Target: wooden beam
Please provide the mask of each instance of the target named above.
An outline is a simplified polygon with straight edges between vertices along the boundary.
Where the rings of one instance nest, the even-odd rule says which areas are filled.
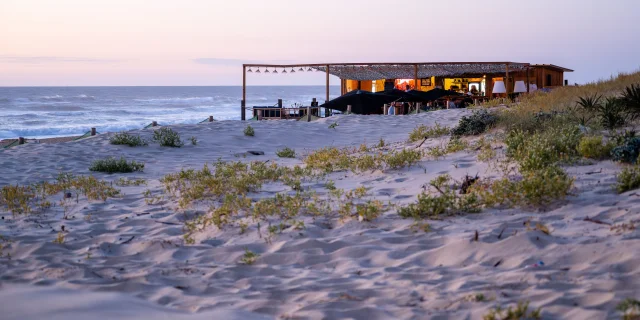
[[[529,72],[530,74],[530,69],[531,68],[527,67],[526,72],[526,79],[527,93],[530,93],[530,77]]]
[[[243,65],[242,92],[241,111],[241,119],[242,121],[246,120],[246,69],[247,65]]]
[[[504,84],[505,82],[505,89],[507,97],[509,96],[509,87],[510,89],[509,82],[509,63],[507,63],[506,66],[506,74]]]
[[[407,66],[420,65],[438,65],[461,64],[472,64],[489,65],[493,64],[497,65],[512,64],[517,64],[527,66],[531,63],[511,62],[381,62],[369,63],[363,62],[361,63],[318,63],[296,64],[242,64],[246,67],[280,68],[303,67],[316,67],[339,66],[366,66],[389,65]]]
[[[329,71],[330,65],[327,64],[326,67],[326,96],[325,103],[329,101],[330,92],[329,85],[330,79],[330,75]]]
[[[414,67],[414,90],[418,90],[418,64],[415,64]]]

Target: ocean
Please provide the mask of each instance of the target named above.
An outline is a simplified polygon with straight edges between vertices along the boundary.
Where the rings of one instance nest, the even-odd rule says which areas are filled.
[[[142,128],[155,120],[161,125],[197,123],[213,115],[215,120],[240,120],[240,104],[243,89],[239,86],[199,86],[197,87],[0,87],[0,139],[23,137],[28,138],[41,138],[80,135],[95,127],[98,132],[120,131]],[[325,102],[325,86],[247,86],[247,107],[256,106],[273,106],[281,97],[284,106],[292,106],[296,104],[309,105],[314,97],[321,103]],[[339,96],[340,87],[330,86],[331,99]]]

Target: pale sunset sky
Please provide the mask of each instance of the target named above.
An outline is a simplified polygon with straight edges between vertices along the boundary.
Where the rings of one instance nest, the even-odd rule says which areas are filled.
[[[577,70],[564,76],[571,82],[584,83],[608,77],[612,74],[637,70],[640,66],[640,3],[636,0],[483,0],[432,1],[428,0],[395,1],[385,0],[236,0],[232,1],[210,0],[0,0],[0,86],[201,85],[240,85],[242,62],[289,63],[360,62],[492,61],[506,61],[554,64]],[[311,73],[290,75],[249,75],[248,85],[324,85],[324,75]]]

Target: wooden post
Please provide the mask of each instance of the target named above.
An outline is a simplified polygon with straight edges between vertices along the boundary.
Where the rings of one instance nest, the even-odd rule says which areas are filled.
[[[505,82],[506,93],[507,99],[509,96],[510,90],[509,73],[509,65],[507,62],[506,67],[506,71]]]
[[[209,116],[209,122],[213,122],[214,120],[213,116]]]
[[[156,121],[152,121],[152,127],[156,127],[157,126],[157,122]]]
[[[309,106],[307,106],[307,122],[310,122],[311,120],[311,107]]]
[[[529,67],[527,67],[526,72],[526,81],[527,89],[527,93],[530,93],[530,74],[529,76],[530,71]]]
[[[241,119],[242,121],[246,120],[246,67],[247,66],[243,65],[242,90],[241,110]]]
[[[347,105],[347,114],[351,114],[352,106],[351,105]]]
[[[18,139],[18,143],[19,145],[23,145],[25,142],[25,141],[24,137],[19,137]]]
[[[389,105],[390,104],[384,104],[383,107],[383,115],[388,115]]]
[[[416,105],[416,113],[419,114],[421,110],[420,111],[422,104],[421,102],[417,102]]]
[[[414,66],[414,90],[418,90],[418,66],[416,63]]]
[[[260,120],[258,121],[262,120],[263,116],[263,111],[264,110],[260,109],[258,110],[257,111],[257,120]]]
[[[449,102],[450,102],[448,98],[446,101],[446,109],[449,109]]]
[[[282,108],[283,104],[283,103],[282,99],[278,99],[278,103],[277,104],[279,108]]]
[[[95,136],[96,134],[96,128],[94,127],[92,127],[90,131],[91,131],[91,136]]]
[[[330,67],[327,63],[326,68],[326,97],[325,102],[326,104],[329,100],[330,93],[329,84],[330,77],[329,69]]]
[[[474,105],[477,106],[479,105],[479,100],[476,98],[474,98]]]

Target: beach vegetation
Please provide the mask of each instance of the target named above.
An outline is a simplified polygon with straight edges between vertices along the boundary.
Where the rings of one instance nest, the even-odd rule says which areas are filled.
[[[413,149],[403,149],[399,151],[395,150],[389,153],[385,154],[382,158],[387,167],[391,169],[398,169],[406,167],[410,167],[416,163],[421,159],[423,155],[422,151]]]
[[[292,148],[285,147],[285,148],[278,150],[276,153],[277,156],[283,158],[295,158],[296,154],[295,150],[291,149]]]
[[[640,166],[629,166],[622,169],[616,176],[616,181],[615,188],[618,193],[623,193],[632,190],[640,188]]]
[[[576,126],[567,126],[565,127],[554,127],[547,130],[532,133],[528,133],[522,130],[514,130],[509,132],[505,140],[507,147],[506,155],[518,163],[521,172],[539,170],[556,164],[562,161],[569,161],[573,156],[577,155],[577,146],[579,145],[582,134]]]
[[[435,191],[428,190],[418,195],[418,201],[398,209],[398,215],[404,218],[425,219],[437,219],[443,216],[461,213],[475,213],[480,211],[481,207],[478,197],[474,193],[466,194],[460,194],[456,188],[452,184],[452,178],[448,175],[441,175],[429,182],[429,187]]]
[[[113,157],[108,158],[95,160],[89,168],[90,171],[94,171],[108,173],[110,174],[115,173],[121,173],[142,172],[144,168],[144,163],[133,161],[135,160],[128,161],[123,157],[117,159]]]
[[[333,123],[328,126],[329,129],[333,129],[335,130],[338,125],[338,123],[336,122]]]
[[[622,313],[622,320],[636,320],[640,318],[640,301],[636,299],[632,298],[627,298],[618,304],[616,309]]]
[[[628,132],[628,133],[615,139],[619,144],[611,150],[611,156],[614,161],[633,164],[637,163],[638,158],[640,155],[640,137],[636,137],[634,132]]]
[[[583,136],[580,141],[577,148],[578,153],[583,157],[593,159],[600,160],[608,158],[611,156],[611,152],[614,147],[613,143],[609,142],[605,143],[602,136]]]
[[[497,155],[497,153],[493,148],[491,144],[488,140],[483,137],[477,141],[475,145],[475,149],[479,151],[477,157],[478,160],[484,162],[488,162],[494,159]]]
[[[181,139],[179,133],[167,127],[163,127],[158,129],[153,132],[153,140],[159,143],[160,146],[177,148],[181,147],[185,144]]]
[[[251,125],[247,125],[247,127],[245,127],[244,132],[243,130],[245,136],[251,136],[251,137],[255,135],[255,132],[252,126]]]
[[[138,135],[134,135],[127,132],[119,132],[110,137],[110,144],[117,145],[126,145],[132,147],[143,146],[147,146],[149,143]]]
[[[57,234],[56,238],[53,241],[53,243],[60,244],[64,244],[65,240],[65,233],[63,231],[59,231]]]
[[[193,136],[189,139],[191,143],[191,144],[195,146],[195,144],[196,146],[198,141],[197,138],[194,136]]]
[[[380,148],[382,148],[386,146],[386,143],[384,139],[382,138],[381,137],[378,143],[375,147]]]
[[[130,186],[134,186],[147,185],[147,181],[144,179],[139,178],[137,179],[133,179],[121,178],[113,182],[118,186],[123,187]]]
[[[449,127],[443,126],[436,122],[433,127],[429,127],[425,125],[420,125],[414,128],[410,133],[408,141],[411,142],[415,142],[431,138],[435,138],[443,136],[449,134],[451,130]]]
[[[257,259],[259,256],[258,254],[253,252],[248,249],[245,249],[245,251],[240,261],[241,264],[250,265],[254,264]]]
[[[499,305],[489,310],[489,312],[483,316],[483,320],[537,320],[542,319],[541,312],[540,308],[532,310],[529,310],[529,302],[525,302],[519,301],[515,307],[511,306],[506,309],[504,309]]]
[[[461,117],[458,124],[451,132],[454,136],[458,136],[477,135],[482,134],[490,128],[494,126],[498,118],[495,114],[484,109],[474,111],[471,115]]]

